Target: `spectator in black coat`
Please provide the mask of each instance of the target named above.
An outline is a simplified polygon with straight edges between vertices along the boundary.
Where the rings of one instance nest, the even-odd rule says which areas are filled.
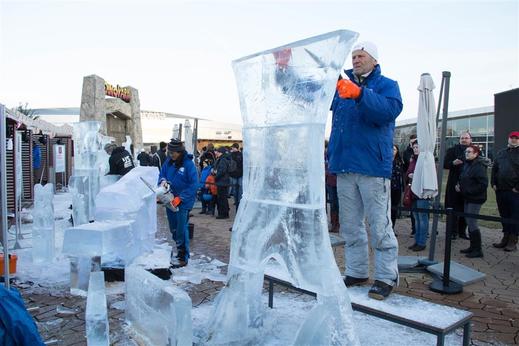
[[[500,150],[496,156],[492,169],[491,181],[492,187],[495,191],[497,204],[500,216],[503,218],[510,218],[519,220],[519,131],[514,131],[509,135],[507,148]],[[503,239],[498,243],[492,245],[497,248],[502,248],[506,251],[516,251],[517,247],[519,230],[519,225],[503,223]]]
[[[141,152],[138,154],[137,159],[139,162],[140,166],[151,166],[151,156],[144,150],[146,149],[141,149]]]
[[[152,155],[151,160],[152,166],[156,166],[159,170],[160,171],[162,167],[162,166],[165,162],[167,157],[166,153],[167,143],[162,141],[159,144],[159,150]]]
[[[108,155],[110,155],[109,161],[109,165],[110,169],[107,175],[120,175],[122,176],[126,174],[135,167],[131,156],[128,152],[124,147],[117,147],[117,145],[113,143],[109,143],[105,145],[104,149]]]
[[[409,167],[410,161],[414,153],[412,147],[412,146],[417,140],[417,136],[416,134],[412,134],[409,139],[409,144],[405,150],[402,155],[402,160],[403,164],[402,168],[404,173],[407,172],[407,171]]]
[[[466,132],[460,136],[459,143],[448,149],[445,156],[443,164],[444,168],[449,170],[445,194],[445,208],[453,208],[454,211],[463,212],[464,208],[464,202],[462,194],[456,191],[455,187],[458,182],[461,172],[463,164],[465,161],[465,151],[468,146],[472,144],[472,139],[470,133]],[[466,226],[466,220],[462,217],[458,217],[455,229],[452,234],[453,240],[458,236],[464,239],[468,239],[468,238],[465,232]]]
[[[404,178],[403,163],[399,151],[398,146],[393,145],[393,161],[391,181],[391,218],[394,230],[396,220],[398,216],[399,212],[398,208],[401,204],[402,194],[404,187]]]
[[[229,218],[228,190],[230,185],[230,181],[229,170],[230,159],[229,155],[224,147],[219,147],[215,152],[216,157],[217,159],[215,163],[214,169],[215,175],[215,183],[217,187],[217,205],[218,215],[215,219],[225,219]]]
[[[475,145],[471,145],[466,148],[465,154],[466,159],[463,165],[458,184],[455,187],[456,191],[462,194],[464,201],[464,212],[470,214],[479,214],[482,204],[486,201],[488,184],[487,168],[489,164],[489,160],[479,156],[481,150]],[[465,253],[467,257],[474,258],[483,257],[481,238],[481,233],[478,226],[477,219],[466,217],[466,221],[469,229],[470,246],[460,251],[461,253]]]

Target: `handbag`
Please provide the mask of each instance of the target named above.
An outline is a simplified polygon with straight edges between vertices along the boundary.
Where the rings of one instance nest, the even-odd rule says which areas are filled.
[[[405,208],[411,208],[412,206],[412,202],[413,198],[412,195],[411,184],[407,184],[404,190],[403,201],[402,203]]]

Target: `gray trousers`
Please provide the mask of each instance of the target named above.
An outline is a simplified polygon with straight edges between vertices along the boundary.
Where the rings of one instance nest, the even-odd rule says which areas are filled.
[[[392,228],[390,194],[390,179],[375,177],[352,173],[337,174],[337,189],[340,208],[341,234],[345,241],[345,274],[358,278],[369,278],[369,262],[368,239],[365,223],[365,217],[370,225],[370,235],[371,245],[375,255],[375,268],[374,279],[385,283],[394,286],[398,283],[398,243]]]

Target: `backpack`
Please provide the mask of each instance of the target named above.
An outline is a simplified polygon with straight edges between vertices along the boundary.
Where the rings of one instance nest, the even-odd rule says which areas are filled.
[[[232,152],[230,157],[229,174],[232,178],[239,178],[243,176],[243,160],[242,153],[240,152]]]

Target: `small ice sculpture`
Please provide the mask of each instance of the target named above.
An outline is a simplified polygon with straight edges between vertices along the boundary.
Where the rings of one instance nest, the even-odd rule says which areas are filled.
[[[174,126],[172,132],[172,138],[175,139],[179,139],[180,137],[180,129],[178,124],[174,124]]]
[[[54,210],[53,199],[54,195],[53,190],[53,184],[47,184],[43,186],[40,184],[36,184],[34,188],[35,197],[32,217],[33,215],[32,240],[33,247],[32,254],[33,262],[35,263],[52,262],[54,255],[55,239],[54,218]]]
[[[95,197],[99,191],[99,177],[98,152],[102,150],[101,146],[102,144],[98,133],[101,126],[100,122],[96,121],[84,121],[74,124],[74,150],[75,154],[74,161],[74,176],[83,176],[87,178],[87,187],[84,192],[87,209],[87,213],[88,221],[94,221]]]
[[[85,196],[88,189],[88,177],[82,176],[71,176],[69,180],[69,189],[72,195],[72,217],[74,226],[80,225],[88,222],[88,208],[86,198]]]
[[[90,273],[85,316],[87,344],[89,346],[109,346],[109,328],[107,306],[106,296],[105,291],[104,272],[100,271]]]
[[[138,265],[131,265],[125,268],[126,304],[126,318],[134,330],[147,338],[153,345],[169,345],[192,346],[192,328],[191,313],[192,303],[188,293],[176,287],[169,281],[162,280]]]
[[[193,153],[193,131],[190,123],[189,120],[185,120],[184,129],[184,142],[185,148],[188,153]]]
[[[132,140],[130,136],[126,135],[126,142],[122,143],[125,149],[132,157],[133,159],[134,155],[134,154],[131,149],[132,145]]]
[[[332,251],[327,229],[324,190],[324,143],[325,123],[341,68],[357,36],[353,31],[336,31],[242,58],[232,62],[237,82],[243,122],[244,154],[244,192],[233,228],[227,283],[215,302],[215,308],[206,328],[205,344],[247,344],[262,325],[262,292],[264,271],[267,261],[272,258],[284,267],[293,285],[317,293],[317,303],[294,334],[295,345],[359,345],[353,323],[351,304]],[[288,148],[299,148],[290,152],[290,159],[286,159]]]

